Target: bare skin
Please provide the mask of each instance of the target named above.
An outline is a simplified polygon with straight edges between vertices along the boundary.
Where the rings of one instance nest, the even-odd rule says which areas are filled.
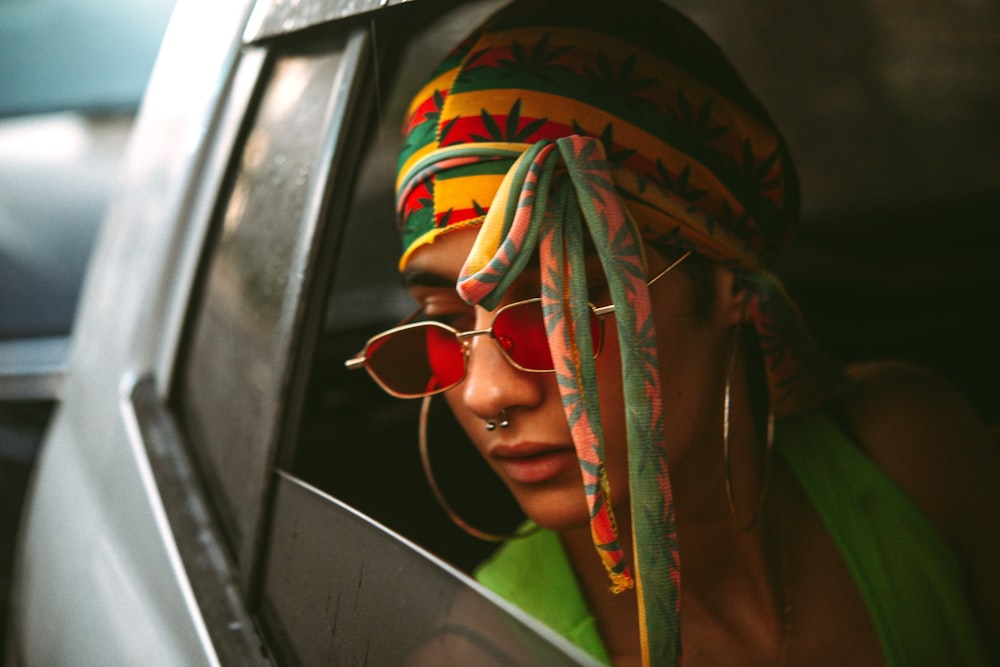
[[[667,276],[652,288],[665,414],[667,451],[675,497],[682,562],[682,642],[686,665],[880,665],[884,661],[868,612],[838,552],[788,470],[775,461],[764,515],[749,531],[734,522],[726,496],[722,450],[722,397],[734,326],[743,317],[743,295],[733,288],[733,275],[721,267],[717,269],[715,310],[707,320],[694,315],[691,281],[682,271]],[[1000,583],[991,564],[997,549],[1000,465],[995,447],[962,400],[948,386],[922,370],[891,364],[872,364],[854,369],[858,388],[842,401],[841,410],[869,456],[895,479],[968,565],[970,594],[980,612],[988,636],[1000,637]],[[446,394],[450,406],[478,449],[515,495],[527,515],[543,527],[558,531],[615,666],[640,665],[635,597],[632,592],[614,596],[592,545],[583,491],[554,375],[521,372],[509,364],[491,339],[474,338],[466,381]],[[430,317],[442,317],[458,329],[487,328],[493,313],[465,305],[454,291],[455,280],[471,246],[475,231],[454,232],[417,251],[410,262],[411,291]],[[622,544],[630,545],[625,442],[617,343],[609,334],[597,363],[613,505],[623,528]],[[736,352],[732,389],[733,484],[743,520],[749,519],[762,490],[763,465],[755,453],[764,449],[750,416],[742,353]],[[513,287],[505,303],[538,295],[538,280],[529,273]],[[506,409],[511,428],[486,431],[482,424]]]

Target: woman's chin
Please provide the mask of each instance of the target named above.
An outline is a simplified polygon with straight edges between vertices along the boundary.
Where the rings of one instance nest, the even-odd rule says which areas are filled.
[[[583,495],[582,489],[577,488],[572,494],[553,490],[549,492],[515,493],[519,503],[528,518],[542,528],[559,532],[571,529],[589,526],[589,515]]]
[[[586,529],[589,533],[590,515],[581,481],[577,473],[573,475],[539,484],[529,484],[516,482],[505,476],[501,477],[527,517],[541,528],[560,532],[577,529]],[[612,503],[619,520],[625,520],[628,515],[628,493],[612,495]]]

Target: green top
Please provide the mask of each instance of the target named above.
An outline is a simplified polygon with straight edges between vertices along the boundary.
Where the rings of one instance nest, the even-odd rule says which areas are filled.
[[[587,606],[557,534],[547,530],[539,530],[523,538],[509,540],[487,561],[478,568],[475,575],[479,582],[533,616],[605,664],[610,664],[610,660],[597,629],[596,623]]]
[[[954,665],[975,666],[992,664],[987,647],[963,590],[963,573],[955,555],[898,486],[863,454],[829,415],[818,410],[779,421],[775,442],[776,450],[791,468],[838,547],[864,599],[879,638],[887,665],[898,667],[912,665]],[[475,573],[481,583],[517,605],[601,661],[611,663],[556,533],[540,530],[527,538],[509,541]]]

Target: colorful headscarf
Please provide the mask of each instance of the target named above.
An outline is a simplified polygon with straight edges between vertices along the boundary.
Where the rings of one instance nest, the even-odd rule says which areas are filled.
[[[404,270],[413,251],[454,230],[482,227],[459,280],[458,291],[470,303],[493,309],[536,251],[542,268],[542,303],[561,393],[584,480],[594,541],[616,591],[636,584],[645,664],[674,664],[680,652],[679,606],[680,572],[673,501],[667,465],[656,350],[644,242],[694,251],[733,268],[751,292],[748,315],[760,336],[775,415],[788,414],[821,401],[842,384],[842,376],[817,350],[778,280],[764,269],[792,236],[798,220],[798,183],[784,141],[755,98],[713,42],[685,18],[655,0],[628,3],[522,0],[497,13],[447,57],[409,107],[397,181],[397,201],[404,251],[399,267]],[[615,305],[625,394],[635,574],[625,562],[610,501],[593,361],[588,320],[584,244],[589,236],[595,247]]]

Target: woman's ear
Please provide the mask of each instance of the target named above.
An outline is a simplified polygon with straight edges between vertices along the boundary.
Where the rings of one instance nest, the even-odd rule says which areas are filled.
[[[725,325],[739,324],[745,320],[750,294],[746,287],[730,269],[720,264],[716,263],[712,269],[715,273],[714,282],[716,290],[715,301],[717,310],[716,315]]]

